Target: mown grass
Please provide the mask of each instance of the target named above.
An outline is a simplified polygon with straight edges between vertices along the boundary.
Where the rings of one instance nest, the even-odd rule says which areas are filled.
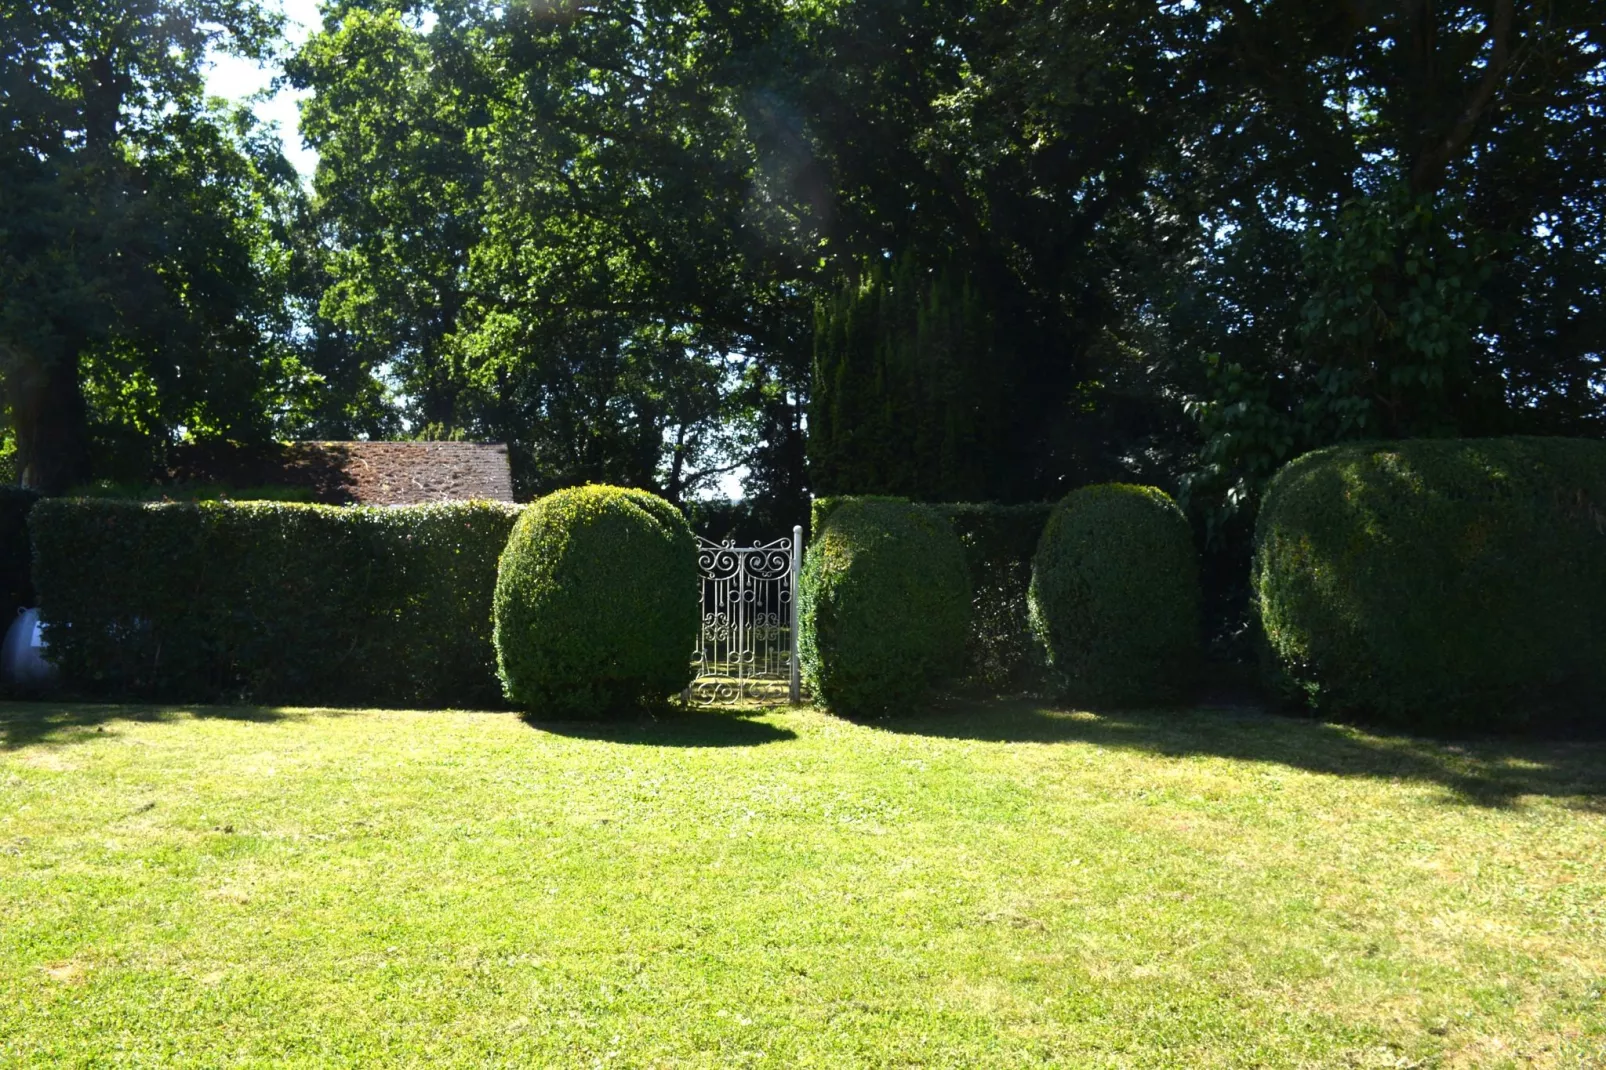
[[[614,725],[532,725],[495,713],[0,705],[0,1063],[13,1064],[1080,1066],[1584,1066],[1606,1064],[1606,746],[1488,741],[1454,746],[1372,736],[1350,729],[1229,711],[1097,716],[1000,703],[857,725],[808,710],[747,717],[705,713]]]

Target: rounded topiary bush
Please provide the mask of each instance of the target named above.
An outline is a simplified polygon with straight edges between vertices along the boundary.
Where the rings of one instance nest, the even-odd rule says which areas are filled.
[[[498,671],[506,697],[519,706],[542,713],[585,715],[663,701],[688,686],[699,626],[699,578],[694,537],[682,514],[667,502],[645,491],[596,485],[560,490],[531,504],[518,519],[500,558],[493,604],[493,632]]]
[[[1328,715],[1389,722],[1408,729],[1469,730],[1515,727],[1536,720],[1606,722],[1606,443],[1554,437],[1355,443],[1309,453],[1288,464],[1269,484],[1258,519],[1253,581],[1272,687]]]
[[[1200,595],[1196,554],[1189,522],[1173,500],[1155,487],[1105,483],[1073,491],[1054,509],[1041,535],[1034,558],[1028,601],[1033,630],[1045,649],[1053,677],[1067,699],[1091,704],[1122,705],[1175,701],[1184,697],[1193,681],[1199,657]]]
[[[920,698],[936,683],[962,669],[971,602],[967,568],[962,547],[949,522],[925,507],[887,499],[846,499],[832,509],[815,535],[804,562],[801,596],[801,668],[815,699],[827,708],[849,715],[876,714]]]

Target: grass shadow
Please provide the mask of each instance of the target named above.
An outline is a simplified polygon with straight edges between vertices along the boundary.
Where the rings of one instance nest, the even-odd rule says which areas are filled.
[[[110,704],[75,702],[0,702],[0,751],[87,741],[101,734],[112,722],[171,723],[193,718],[269,723],[351,712],[317,707],[293,708],[253,705]],[[558,735],[641,745],[683,747],[727,747],[750,746],[796,739],[794,731],[750,718],[762,710],[721,711],[671,708],[653,713],[635,713],[590,721],[556,721],[527,716],[521,718],[531,727]]]
[[[1320,774],[1433,783],[1444,787],[1455,800],[1477,806],[1508,807],[1525,794],[1563,798],[1573,807],[1606,814],[1606,741],[1489,737],[1449,741],[1377,734],[1355,727],[1269,713],[1251,708],[1199,708],[1190,710],[1082,712],[1062,710],[1029,700],[954,700],[920,714],[863,720],[858,723],[890,732],[983,741],[1029,743],[1084,743],[1176,758],[1204,755],[1251,762],[1275,763]]]
[[[522,719],[532,728],[566,737],[634,745],[695,748],[736,747],[753,746],[796,739],[795,731],[750,718],[759,711],[716,711],[694,708],[671,708],[657,712],[628,713],[605,719],[586,721],[555,721],[527,715]]]
[[[0,750],[15,750],[34,745],[67,743],[86,739],[114,721],[153,723],[173,722],[187,717],[268,723],[305,716],[301,713],[261,706],[107,704],[71,702],[0,702]]]

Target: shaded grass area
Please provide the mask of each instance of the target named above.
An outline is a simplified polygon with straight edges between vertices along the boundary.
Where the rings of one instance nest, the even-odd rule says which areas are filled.
[[[531,724],[504,713],[0,704],[0,1063],[978,1066],[1592,1066],[1606,1059],[1606,745],[1506,740],[1433,743],[1242,711],[1089,715],[1021,703],[973,703],[860,725],[804,709],[744,716],[702,711],[603,724]]]
[[[1226,707],[1187,712],[1116,712],[1099,715],[1050,709],[1032,700],[989,702],[957,702],[915,719],[890,717],[865,724],[893,732],[992,742],[1083,743],[1133,750],[1164,757],[1210,756],[1252,762],[1271,762],[1326,775],[1418,781],[1441,785],[1463,802],[1505,807],[1521,796],[1564,796],[1572,805],[1606,811],[1606,747],[1602,741],[1508,736],[1445,740],[1378,735],[1353,726],[1266,714],[1256,709]]]

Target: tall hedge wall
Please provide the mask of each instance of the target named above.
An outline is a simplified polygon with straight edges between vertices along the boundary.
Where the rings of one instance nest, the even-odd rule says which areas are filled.
[[[1035,691],[1047,685],[1042,653],[1031,632],[1026,609],[1032,558],[1053,504],[933,503],[919,506],[946,520],[958,535],[965,557],[973,599],[962,675],[965,685],[997,692]],[[851,501],[906,501],[898,498],[871,496],[830,496],[815,499],[811,514],[812,530],[818,532],[838,506]]]
[[[68,686],[96,695],[170,700],[469,706],[500,702],[491,643],[491,604],[498,557],[519,510],[503,503],[457,503],[385,509],[266,503],[146,504],[109,500],[48,499],[35,506],[29,521],[35,549],[34,574],[47,641]]]
[[[1517,726],[1538,719],[1586,720],[1606,725],[1606,442],[1508,437],[1483,440],[1435,440],[1347,445],[1306,454],[1283,469],[1269,486],[1258,522],[1253,579],[1273,685],[1334,715],[1378,719],[1408,727],[1470,729]]]

